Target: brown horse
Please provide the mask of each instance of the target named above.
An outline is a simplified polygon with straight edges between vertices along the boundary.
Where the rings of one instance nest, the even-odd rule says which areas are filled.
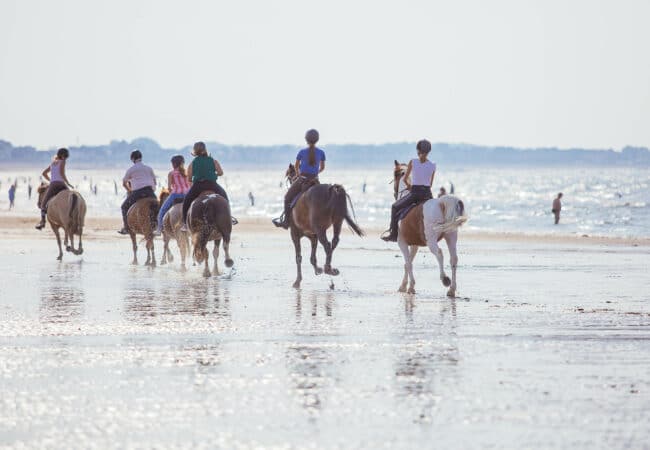
[[[294,288],[299,288],[302,280],[301,264],[302,260],[300,239],[307,236],[311,243],[311,250],[310,261],[317,276],[323,273],[335,276],[339,274],[339,270],[331,266],[333,252],[338,245],[343,221],[345,220],[355,234],[362,237],[364,233],[351,217],[348,211],[348,201],[351,201],[343,186],[335,184],[315,184],[307,189],[296,202],[291,212],[290,219],[290,230],[295,249],[295,257],[297,268],[297,277],[293,285]],[[320,268],[317,264],[316,254],[318,242],[320,242],[326,253],[326,259],[324,267]],[[290,163],[289,168],[285,174],[292,184],[298,179],[294,165]],[[333,226],[333,236],[331,244],[327,237],[327,230]]]
[[[137,254],[137,243],[136,238],[137,234],[143,235],[146,242],[147,255],[146,266],[155,267],[156,263],[154,253],[154,238],[153,234],[156,228],[157,218],[157,214],[159,206],[158,199],[149,197],[138,200],[134,205],[130,207],[127,213],[127,223],[132,243],[133,253],[133,258],[132,265],[138,265]]]
[[[186,270],[185,261],[190,249],[189,234],[187,231],[181,231],[182,225],[182,200],[179,199],[179,202],[174,204],[165,214],[163,218],[162,231],[164,246],[162,259],[160,264],[163,265],[173,261],[173,257],[169,247],[169,243],[172,238],[176,240],[181,256],[181,269]],[[163,189],[158,200],[161,206],[170,194],[167,189]]]
[[[456,282],[456,272],[458,261],[457,250],[458,228],[468,220],[463,201],[452,195],[444,195],[438,198],[434,198],[416,206],[399,222],[398,243],[405,260],[403,280],[399,288],[400,292],[415,293],[415,283],[412,264],[419,247],[428,247],[438,261],[440,273],[440,279],[444,286],[449,288],[447,294],[450,298],[455,296],[457,287]],[[408,193],[404,179],[406,165],[395,161],[394,173],[394,195],[397,200]],[[437,243],[444,238],[449,249],[452,274],[451,280],[445,273],[443,255]]]
[[[232,228],[232,219],[228,202],[225,198],[211,191],[207,191],[200,194],[198,198],[191,203],[188,213],[188,227],[192,235],[193,255],[197,263],[204,263],[204,277],[210,277],[211,273],[208,266],[209,253],[206,246],[209,241],[214,241],[213,258],[215,275],[219,274],[218,264],[219,246],[222,240],[226,267],[232,267],[234,263],[230,257],[229,250]]]
[[[50,225],[56,236],[59,250],[59,254],[56,260],[62,260],[63,254],[59,229],[63,227],[64,233],[64,243],[67,252],[71,252],[76,255],[83,255],[82,238],[82,234],[85,220],[86,208],[86,204],[80,193],[67,189],[60,192],[49,200],[47,207],[47,218]],[[38,207],[41,208],[41,201],[49,185],[43,182],[38,189]],[[74,249],[74,236],[76,233],[79,237],[78,249]],[[70,245],[67,244],[70,239]]]

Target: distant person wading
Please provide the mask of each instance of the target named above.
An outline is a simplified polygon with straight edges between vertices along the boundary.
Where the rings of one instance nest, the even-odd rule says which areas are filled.
[[[559,223],[560,219],[560,214],[562,207],[561,200],[563,196],[563,194],[562,193],[558,193],[556,198],[553,201],[552,207],[552,211],[554,215],[554,222],[556,226]]]
[[[208,153],[204,142],[196,142],[193,147],[192,155],[195,156],[187,171],[187,179],[191,181],[192,185],[184,198],[182,210],[182,217],[183,225],[180,231],[188,231],[187,226],[187,215],[191,204],[203,191],[211,191],[223,197],[228,201],[228,197],[225,191],[217,182],[218,177],[223,175],[223,169],[217,160],[211,157]]]

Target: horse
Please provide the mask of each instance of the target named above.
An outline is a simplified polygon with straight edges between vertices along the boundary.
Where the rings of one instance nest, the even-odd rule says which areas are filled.
[[[163,218],[162,231],[164,246],[162,259],[160,264],[163,265],[173,261],[173,257],[169,247],[169,243],[172,238],[175,239],[178,245],[181,257],[181,269],[185,270],[185,261],[190,249],[189,234],[187,231],[181,231],[182,223],[182,199],[179,202],[174,204],[165,214]],[[161,206],[169,195],[169,190],[163,189],[158,200]]]
[[[211,191],[205,191],[200,194],[198,198],[191,203],[188,213],[188,227],[191,233],[193,248],[193,256],[197,263],[204,263],[203,275],[210,278],[211,274],[208,266],[209,254],[207,247],[208,241],[214,241],[213,258],[215,275],[219,274],[218,264],[219,246],[222,240],[225,257],[225,264],[229,269],[234,263],[229,254],[229,248],[233,223],[228,202],[225,198]]]
[[[61,261],[63,254],[59,229],[63,227],[64,233],[64,243],[66,251],[78,255],[83,254],[82,237],[83,228],[85,223],[86,207],[86,203],[80,193],[67,189],[60,192],[49,200],[47,207],[47,218],[50,225],[55,234],[59,250],[59,254],[57,260]],[[37,190],[38,196],[37,204],[40,209],[42,199],[49,185],[43,182]],[[78,249],[74,249],[74,236],[76,233],[79,237]],[[67,244],[70,239],[70,245]]]
[[[307,237],[311,243],[311,252],[310,261],[317,276],[324,273],[334,276],[339,275],[339,270],[332,267],[332,255],[339,242],[342,225],[344,219],[356,236],[363,236],[364,232],[355,222],[348,212],[348,200],[352,208],[352,203],[343,186],[336,184],[315,184],[302,193],[291,210],[290,219],[290,231],[295,250],[295,258],[297,269],[297,277],[292,286],[297,289],[301,286],[302,276],[301,265],[302,259],[300,242],[302,237]],[[317,264],[316,254],[318,242],[320,242],[326,253],[326,259],[324,267],[320,268]],[[285,174],[287,180],[292,184],[299,178],[295,166],[291,163]],[[333,236],[331,244],[327,237],[327,230],[333,226]]]
[[[438,261],[441,282],[445,287],[449,287],[446,296],[455,297],[457,288],[456,273],[458,261],[457,248],[458,228],[464,224],[469,218],[465,215],[464,201],[453,195],[445,195],[438,198],[431,199],[412,208],[404,218],[399,222],[398,235],[398,245],[405,259],[403,280],[398,290],[402,292],[415,293],[415,282],[413,272],[413,261],[420,247],[428,247]],[[408,193],[404,178],[407,166],[396,161],[393,174],[394,196],[396,200]],[[445,239],[450,255],[450,261],[452,276],[450,281],[444,270],[444,261],[442,250],[438,247],[438,243],[441,239]]]
[[[137,243],[136,238],[137,234],[143,235],[146,242],[147,255],[146,266],[155,267],[156,263],[154,251],[154,238],[153,234],[156,228],[159,205],[157,198],[147,197],[139,200],[133,205],[129,209],[127,213],[127,222],[129,234],[131,238],[133,251],[133,259],[131,264],[138,265],[137,254]]]

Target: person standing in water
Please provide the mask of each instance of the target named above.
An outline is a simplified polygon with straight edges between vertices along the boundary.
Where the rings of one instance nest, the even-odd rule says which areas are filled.
[[[127,220],[127,214],[130,207],[136,203],[140,199],[149,197],[156,198],[154,191],[156,187],[156,180],[154,172],[152,168],[142,163],[142,154],[139,150],[135,150],[131,153],[130,158],[133,164],[127,171],[123,179],[123,187],[127,190],[128,194],[121,207],[123,222],[123,228],[117,232],[124,235],[129,234]]]
[[[291,208],[291,204],[297,195],[302,191],[304,187],[311,183],[318,184],[318,175],[325,169],[326,153],[315,145],[319,139],[319,133],[316,129],[311,129],[306,132],[305,137],[308,147],[299,151],[296,157],[295,166],[298,177],[289,188],[285,196],[283,213],[280,217],[272,220],[275,226],[288,229],[290,225],[290,220],[289,216]]]
[[[168,173],[168,187],[170,194],[160,208],[158,216],[158,227],[154,234],[156,235],[160,235],[163,227],[163,218],[166,212],[174,205],[176,201],[184,199],[191,186],[189,180],[188,182],[184,164],[185,161],[183,155],[177,155],[171,158],[171,162],[173,170]]]
[[[66,162],[69,156],[69,152],[67,148],[60,148],[57,153],[52,163],[42,173],[43,178],[50,182],[50,183],[40,202],[41,214],[41,222],[34,228],[41,230],[45,225],[46,221],[47,205],[50,199],[62,191],[73,187],[69,182],[66,176],[65,170],[66,166]]]
[[[560,213],[562,208],[561,199],[564,195],[560,192],[557,196],[553,201],[552,207],[552,211],[554,215],[554,222],[556,226],[559,222],[560,218]]]
[[[418,158],[413,159],[409,162],[407,170],[403,179],[409,192],[406,196],[393,203],[391,210],[391,218],[390,227],[381,238],[387,242],[396,242],[398,234],[398,225],[399,215],[402,210],[408,206],[426,201],[433,198],[431,187],[435,176],[436,168],[436,164],[428,160],[428,155],[431,150],[431,143],[427,140],[423,139],[418,142],[416,147]],[[412,175],[412,183],[409,183],[409,179]]]
[[[9,190],[8,189],[9,206],[9,210],[13,209],[14,207],[15,196],[16,186],[15,184],[11,184]]]
[[[187,175],[187,180],[193,182],[183,201],[182,214],[183,223],[181,231],[187,231],[187,215],[192,202],[204,191],[211,191],[223,197],[229,202],[228,196],[223,188],[217,182],[218,177],[223,175],[223,170],[219,162],[208,154],[206,146],[204,142],[199,141],[194,144],[192,154],[194,158],[188,168]]]

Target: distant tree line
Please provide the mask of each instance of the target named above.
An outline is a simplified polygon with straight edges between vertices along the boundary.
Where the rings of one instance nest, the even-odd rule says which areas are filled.
[[[541,148],[523,149],[508,147],[491,147],[466,144],[437,143],[433,145],[432,159],[447,166],[559,166],[579,167],[584,166],[650,166],[650,150],[642,147],[625,147],[621,151],[605,150]],[[190,157],[191,145],[179,149],[163,148],[154,140],[147,138],[139,138],[129,142],[115,139],[107,145],[93,146],[70,146],[76,167],[122,167],[129,162],[130,152],[137,147],[142,151],[147,162],[154,165],[167,165],[172,155],[181,154]],[[415,156],[415,143],[404,142],[375,145],[351,144],[324,145],[328,157],[337,167],[362,165],[376,167],[389,165],[395,159],[403,162]],[[230,146],[208,141],[208,150],[222,162],[231,166],[280,166],[287,164],[295,158],[299,145],[254,146]],[[4,164],[10,166],[45,166],[51,161],[56,149],[38,150],[31,146],[15,147],[9,142],[0,140],[0,157]]]

